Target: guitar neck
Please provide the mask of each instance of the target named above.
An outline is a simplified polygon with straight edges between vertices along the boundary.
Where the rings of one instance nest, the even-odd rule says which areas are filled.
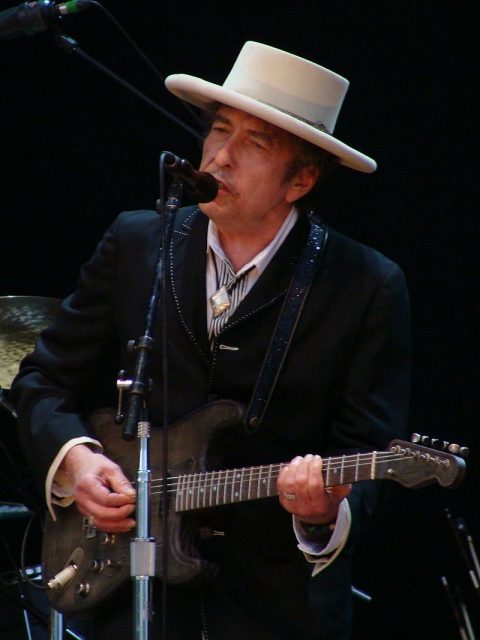
[[[277,495],[277,479],[281,470],[287,463],[274,464],[182,475],[176,478],[175,496],[175,511],[180,512],[187,511],[270,497]],[[377,465],[381,462],[382,453],[375,452],[324,458],[322,471],[325,487],[333,486],[376,478]]]

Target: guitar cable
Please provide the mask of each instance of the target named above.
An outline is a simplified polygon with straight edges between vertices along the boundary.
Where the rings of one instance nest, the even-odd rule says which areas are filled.
[[[74,39],[65,35],[60,29],[58,25],[54,25],[53,29],[55,36],[55,42],[65,52],[70,54],[74,53],[141,99],[147,104],[159,112],[165,117],[179,126],[192,135],[198,141],[203,139],[203,134],[193,128],[141,91],[136,87],[109,68],[85,52]],[[141,58],[158,79],[163,83],[165,78],[114,16],[100,3],[95,0],[90,0],[90,4],[103,11],[107,17],[111,20],[114,25],[127,40]],[[187,111],[197,124],[201,125],[202,130],[205,128],[200,116],[185,102],[181,101]]]
[[[90,0],[90,4],[103,11],[113,24],[124,37],[157,78],[163,87],[165,81],[165,77],[140,47],[116,18],[108,9],[99,2],[95,0]],[[202,119],[189,104],[182,100],[181,103],[192,118],[200,127],[204,128],[204,123]]]
[[[39,590],[44,591],[48,590],[48,586],[44,584],[39,584],[34,581],[29,575],[27,569],[25,561],[26,547],[27,541],[30,534],[31,529],[37,515],[37,513],[33,512],[29,519],[25,529],[22,541],[20,553],[20,572],[22,579],[26,582],[31,586]]]

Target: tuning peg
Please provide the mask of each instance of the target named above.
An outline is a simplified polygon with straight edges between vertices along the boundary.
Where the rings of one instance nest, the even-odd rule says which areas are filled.
[[[420,433],[413,433],[411,436],[411,442],[415,444],[421,443],[422,444],[426,446],[431,446],[431,439],[429,436],[418,434]]]
[[[428,446],[430,446],[430,440],[431,440],[429,436],[423,435],[417,433],[413,433],[411,437],[411,442],[415,444],[421,443],[422,444]]]
[[[469,448],[453,443],[448,445],[448,450],[449,452],[454,455],[459,455],[463,458],[467,458],[469,456],[470,452]]]
[[[464,458],[468,457],[470,452],[469,448],[461,446],[460,445],[436,438],[432,438],[428,436],[413,432],[410,439],[412,443],[417,444],[421,443],[423,445],[434,448],[438,450],[447,451],[454,455],[459,455]]]

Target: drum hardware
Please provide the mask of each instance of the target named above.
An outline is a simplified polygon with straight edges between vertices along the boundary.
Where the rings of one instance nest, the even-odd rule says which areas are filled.
[[[34,603],[23,593],[22,588],[26,583],[44,589],[42,582],[42,569],[41,565],[35,565],[18,571],[11,571],[0,574],[0,591],[12,602],[21,608],[26,634],[30,640],[32,637],[29,615],[33,616],[36,620],[49,629],[49,640],[62,640],[66,639],[79,640],[83,640],[83,637],[79,635],[74,631],[66,627],[64,623],[64,616],[52,608],[49,609],[48,613]]]
[[[18,503],[6,503],[2,502],[0,505],[0,521],[4,520],[8,520],[25,517],[29,517],[33,513],[25,505]]]
[[[33,480],[25,462],[22,457],[17,432],[17,418],[8,401],[7,391],[0,389],[0,485],[1,489],[0,500],[0,532],[5,545],[10,549],[10,544],[15,547],[21,543],[21,557],[20,566],[26,566],[23,560],[23,551],[26,545],[26,539],[31,528],[38,502],[33,485]],[[6,557],[0,565],[0,571],[6,570],[9,565],[5,566]],[[11,566],[17,566],[15,560]]]
[[[29,516],[30,518],[25,531],[20,556],[20,563],[21,569],[8,571],[0,575],[0,589],[10,600],[14,600],[20,607],[27,637],[32,640],[30,615],[49,629],[49,640],[63,640],[69,638],[76,640],[83,640],[82,636],[77,635],[73,630],[64,626],[64,615],[49,607],[48,613],[38,606],[24,591],[24,587],[30,586],[36,590],[45,592],[47,588],[53,588],[49,582],[48,587],[43,584],[41,564],[25,567],[25,549],[29,531],[36,514],[22,504],[0,504],[0,519],[1,521],[3,508],[3,520]],[[56,576],[57,580],[67,579],[63,576]],[[48,604],[45,599],[45,609],[48,609]],[[74,567],[69,567],[74,572]]]
[[[35,582],[41,583],[42,575],[42,569],[41,565],[36,565],[20,570],[13,570],[5,572],[0,575],[0,581],[6,586],[11,586],[20,584],[26,582]]]
[[[37,336],[53,321],[61,303],[59,299],[33,296],[0,296],[0,415],[2,426],[7,422],[16,422],[17,416],[14,406],[8,400],[8,390],[17,372],[21,360],[33,350]],[[0,591],[11,601],[20,607],[27,637],[32,638],[30,623],[30,615],[49,628],[49,640],[62,640],[66,638],[82,640],[82,637],[64,625],[63,615],[50,607],[48,613],[44,611],[28,598],[23,589],[27,585],[43,591],[47,588],[42,584],[42,575],[41,564],[0,574]],[[16,450],[20,450],[16,435],[15,423],[12,429],[2,429],[2,434],[14,441],[5,443],[0,438],[0,448],[7,464],[7,479],[15,488],[21,499],[24,493],[27,498],[26,502],[35,504],[36,499],[32,497],[33,493],[26,486],[28,479],[20,461],[16,461]],[[21,554],[23,563],[25,542],[35,513],[22,503],[3,500],[0,504],[0,521],[30,518],[24,537]]]
[[[0,485],[1,489],[0,500],[0,520],[27,516],[31,513],[30,509],[36,510],[40,503],[38,492],[34,485],[33,479],[22,454],[17,432],[17,416],[13,406],[9,401],[7,390],[0,388]]]
[[[30,574],[28,578],[33,580],[37,578],[41,575],[41,567],[31,567],[23,572],[19,571],[10,571],[0,575],[0,593],[11,603],[19,607],[22,615],[26,634],[29,639],[32,637],[30,623],[30,616],[33,616],[40,624],[48,625],[48,617],[42,610],[42,609],[32,602],[26,596],[23,590],[23,587],[26,581],[26,573]]]

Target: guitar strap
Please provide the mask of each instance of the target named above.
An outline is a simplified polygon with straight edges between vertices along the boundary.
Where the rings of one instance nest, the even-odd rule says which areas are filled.
[[[253,434],[259,429],[281,371],[311,285],[319,267],[328,236],[327,228],[311,211],[309,215],[310,227],[309,238],[296,266],[284,301],[265,357],[245,417],[245,426],[247,433]]]

